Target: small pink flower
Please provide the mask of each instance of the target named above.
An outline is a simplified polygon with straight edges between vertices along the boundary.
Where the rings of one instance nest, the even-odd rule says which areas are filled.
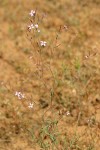
[[[36,29],[38,28],[38,24],[36,24],[34,25]]]
[[[45,47],[47,42],[43,41],[40,41],[40,45]]]
[[[36,12],[35,10],[30,10],[32,11],[28,14],[32,17],[35,16]]]
[[[20,92],[16,91],[15,96],[19,97],[17,98],[19,99],[21,99],[25,98],[25,95]]]
[[[40,30],[38,30],[38,33],[40,33]]]
[[[33,103],[29,103],[28,107],[31,108],[33,108]]]
[[[67,110],[66,115],[69,116],[70,114],[69,110],[68,112]]]
[[[34,25],[32,24],[28,26],[29,31],[30,30],[34,28]]]

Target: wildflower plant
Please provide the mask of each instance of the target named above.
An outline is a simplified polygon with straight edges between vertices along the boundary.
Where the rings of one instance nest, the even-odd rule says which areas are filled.
[[[35,79],[38,81],[38,98],[37,102],[33,102],[34,97],[35,96],[31,97],[30,102],[24,105],[35,113],[35,109],[38,108],[36,111],[42,108],[42,114],[40,114],[40,122],[41,126],[38,131],[37,135],[35,135],[35,131],[29,131],[34,138],[34,142],[39,144],[41,148],[46,149],[58,149],[59,145],[60,145],[59,141],[68,146],[65,146],[65,149],[68,149],[73,148],[73,142],[75,146],[77,141],[76,134],[74,138],[74,139],[69,142],[69,146],[66,140],[66,136],[63,137],[64,141],[60,139],[60,132],[58,132],[58,126],[60,121],[64,118],[70,118],[74,115],[72,110],[74,110],[74,104],[77,111],[76,120],[78,126],[80,123],[82,111],[81,109],[82,105],[82,102],[80,102],[81,96],[81,91],[78,95],[78,90],[74,88],[77,80],[79,80],[79,75],[81,68],[84,63],[84,62],[80,63],[79,59],[75,59],[75,64],[72,66],[75,66],[76,72],[77,72],[74,77],[74,73],[68,70],[71,70],[66,67],[63,60],[61,66],[56,69],[56,65],[53,63],[57,61],[57,59],[58,59],[56,55],[57,54],[57,50],[62,45],[60,36],[64,33],[69,29],[66,25],[62,25],[57,29],[55,35],[51,38],[53,39],[48,39],[43,33],[42,25],[44,21],[46,15],[45,14],[39,15],[37,11],[38,10],[31,10],[29,14],[29,21],[26,30],[26,34],[29,41],[31,43],[32,49],[30,52],[30,58],[32,62],[33,66]],[[22,100],[22,102],[24,102],[29,99],[26,95],[20,92],[16,91],[15,96]],[[67,87],[68,85],[72,92],[68,97],[66,93],[66,90],[64,91],[63,86],[66,89],[66,85]],[[77,99],[77,103],[73,102],[73,99]],[[64,145],[60,148],[63,150]],[[84,90],[84,92],[86,88],[85,86]],[[69,82],[70,80],[70,84],[69,86]],[[75,139],[75,143],[74,142]]]
[[[68,30],[67,26],[63,25],[60,26],[57,30],[55,35],[52,40],[53,41],[51,45],[50,43],[50,39],[45,38],[45,37],[42,32],[42,28],[41,23],[43,23],[43,22],[45,15],[39,16],[38,12],[33,10],[31,10],[29,21],[30,23],[28,24],[26,34],[27,32],[27,37],[33,48],[33,52],[32,50],[31,53],[32,57],[30,56],[32,59],[34,68],[34,73],[36,76],[39,82],[39,93],[40,99],[39,97],[41,104],[45,105],[43,99],[42,101],[41,92],[45,90],[44,97],[46,96],[47,100],[47,104],[45,106],[47,107],[43,114],[42,115],[42,120],[44,123],[45,124],[49,118],[46,116],[48,116],[47,113],[50,112],[52,116],[53,117],[58,116],[58,120],[62,119],[61,118],[58,114],[59,114],[59,111],[56,112],[54,108],[55,107],[55,103],[54,100],[58,98],[57,90],[59,85],[58,81],[59,82],[60,81],[57,77],[55,73],[56,68],[55,67],[53,64],[53,60],[54,54],[57,50],[61,44],[60,39],[60,34]],[[56,143],[52,136],[56,136],[49,133],[48,134],[44,136],[50,137],[51,141],[51,143]],[[34,103],[34,106],[33,103],[29,103],[28,107],[31,108],[36,107]],[[63,113],[67,116],[71,115],[69,114],[71,113],[67,110]],[[45,57],[45,54],[48,53],[48,57]],[[57,70],[57,74],[59,74],[59,70]],[[53,121],[52,119],[51,123],[52,125],[52,121]],[[58,122],[57,119],[56,122]],[[56,125],[57,127],[57,124]],[[44,129],[43,130],[44,132]]]

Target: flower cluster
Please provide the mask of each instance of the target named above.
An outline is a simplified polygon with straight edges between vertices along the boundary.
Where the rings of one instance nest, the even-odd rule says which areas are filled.
[[[15,96],[19,97],[17,98],[19,99],[21,99],[25,98],[25,95],[20,92],[16,91]]]
[[[25,97],[25,95],[20,92],[16,91],[15,94],[16,97],[17,95],[18,99],[24,99]],[[29,103],[28,107],[31,108],[33,108],[33,103]]]
[[[29,31],[30,30],[35,29],[38,31],[36,32],[40,32],[41,31],[37,28],[39,27],[38,24],[33,24],[32,22],[32,24],[28,26]],[[28,14],[32,17],[35,16],[36,13],[35,10],[30,10],[32,11]],[[40,45],[41,47],[45,47],[47,43],[48,42],[42,41],[40,41]]]
[[[34,29],[38,29],[38,24],[32,24],[28,26],[28,28],[29,30]],[[38,32],[40,31],[39,29]]]
[[[34,28],[34,25],[32,24],[28,26],[29,31],[30,30]]]
[[[37,29],[38,32],[40,32],[40,30],[38,30],[38,24],[32,24],[28,26],[29,31],[30,30],[33,29]],[[35,16],[36,13],[35,10],[30,10],[32,11],[28,14],[32,17]]]

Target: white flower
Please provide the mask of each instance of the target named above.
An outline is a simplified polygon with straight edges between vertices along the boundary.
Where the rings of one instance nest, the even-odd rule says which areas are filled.
[[[45,47],[47,42],[43,41],[40,41],[40,45]]]
[[[40,32],[40,30],[37,31]]]
[[[34,25],[36,29],[38,28],[38,24],[36,24]]]
[[[34,28],[34,24],[32,24],[28,26],[29,31],[30,30]]]
[[[30,108],[33,108],[33,103],[31,103],[27,106]]]
[[[36,11],[35,10],[31,10],[32,11],[28,14],[32,17],[33,16],[35,16]]]
[[[71,114],[70,113],[68,110],[66,113],[67,116]]]
[[[23,94],[20,92],[16,91],[15,96],[19,97],[18,98],[18,99],[22,99],[25,98],[24,94]]]

